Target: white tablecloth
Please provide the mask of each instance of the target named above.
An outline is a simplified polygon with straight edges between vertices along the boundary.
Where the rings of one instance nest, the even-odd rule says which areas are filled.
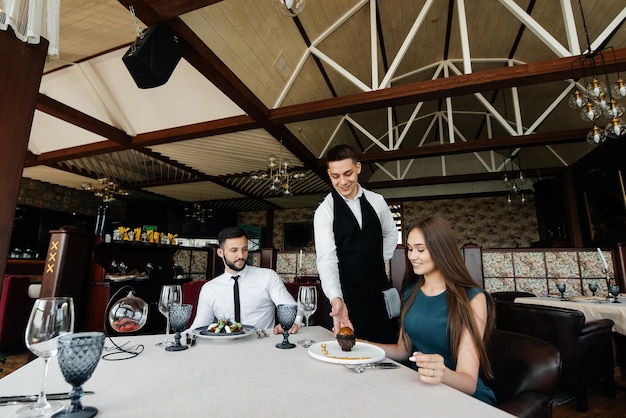
[[[614,303],[611,301],[584,300],[561,300],[557,297],[522,297],[514,299],[516,303],[534,304],[560,307],[579,310],[584,314],[586,321],[590,321],[600,319],[609,319],[613,320],[615,325],[612,330],[620,334],[626,335],[626,298],[620,297],[619,299],[620,303]]]
[[[98,417],[227,417],[377,417],[506,417],[506,413],[444,385],[430,385],[419,382],[417,372],[405,367],[387,370],[370,368],[360,375],[343,367],[312,358],[302,346],[286,350],[275,349],[275,344],[281,341],[281,335],[260,339],[254,334],[245,338],[226,341],[200,339],[196,346],[180,352],[168,352],[153,344],[164,339],[163,335],[128,337],[113,337],[118,345],[128,340],[145,344],[145,351],[136,358],[120,361],[100,361],[92,377],[82,388],[96,392],[83,397],[83,405],[99,408]],[[38,393],[44,364],[38,359],[0,380],[0,396]],[[49,393],[69,391],[70,387],[63,379],[56,359],[50,361],[48,388]],[[311,327],[310,332],[316,341],[329,341],[333,335],[322,327]],[[0,416],[13,416],[16,406],[1,406]],[[297,341],[301,334],[290,336],[292,342]]]

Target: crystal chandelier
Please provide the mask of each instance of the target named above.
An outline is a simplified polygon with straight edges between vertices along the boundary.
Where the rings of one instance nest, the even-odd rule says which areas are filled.
[[[518,154],[517,158],[518,160],[519,173],[517,177],[509,178],[506,172],[503,179],[507,193],[507,204],[512,204],[512,195],[520,195],[520,199],[522,204],[524,204],[526,200],[523,188],[527,181],[523,174],[521,166],[520,158]],[[511,162],[511,166],[513,166],[513,161],[516,156],[510,156],[509,161]]]
[[[88,191],[93,192],[96,197],[100,197],[103,202],[110,202],[115,200],[117,196],[126,196],[130,194],[127,191],[123,189],[114,181],[105,177],[97,179],[99,186],[94,186],[90,183],[82,183],[82,189]]]
[[[584,74],[590,73],[589,80],[586,75],[583,76],[583,85],[576,89],[569,99],[568,103],[570,107],[576,110],[580,110],[580,116],[584,121],[593,122],[592,128],[586,136],[587,142],[591,144],[598,144],[603,142],[608,138],[623,137],[626,133],[626,124],[621,119],[626,108],[617,100],[626,97],[626,83],[621,77],[619,73],[612,89],[606,86],[611,86],[605,70],[603,76],[598,75],[600,70],[605,67],[605,58],[601,51],[592,50],[581,0],[578,2],[588,46],[587,51],[579,57],[579,62]],[[603,127],[595,122],[602,116],[609,122]],[[606,83],[602,82],[603,77]]]
[[[291,184],[296,181],[302,180],[306,178],[306,174],[302,172],[290,172],[291,165],[289,161],[285,159],[282,159],[282,142],[281,145],[281,153],[279,157],[272,155],[268,156],[268,170],[251,174],[250,178],[255,181],[268,181],[270,191],[277,193],[281,192],[284,197],[292,196]]]

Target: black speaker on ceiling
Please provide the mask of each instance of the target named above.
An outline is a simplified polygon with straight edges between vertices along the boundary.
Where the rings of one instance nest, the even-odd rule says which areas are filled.
[[[175,68],[182,56],[182,47],[177,37],[164,28],[159,26],[152,26],[142,33],[142,37],[137,37],[134,43],[124,55],[122,59],[132,77],[139,88],[146,89],[160,86],[166,83],[169,79]]]

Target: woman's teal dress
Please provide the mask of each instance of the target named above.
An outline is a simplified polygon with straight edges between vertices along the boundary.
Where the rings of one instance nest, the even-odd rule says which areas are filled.
[[[448,310],[446,296],[446,291],[433,297],[424,295],[420,289],[411,307],[406,315],[404,323],[405,331],[413,343],[414,351],[419,351],[425,354],[439,354],[443,356],[445,365],[451,370],[455,370],[450,347],[450,339],[448,329]],[[478,377],[476,392],[472,396],[491,405],[496,405],[496,399],[492,390]],[[470,300],[484,290],[477,288],[471,288],[467,290]],[[405,300],[412,291],[408,289],[404,293]]]

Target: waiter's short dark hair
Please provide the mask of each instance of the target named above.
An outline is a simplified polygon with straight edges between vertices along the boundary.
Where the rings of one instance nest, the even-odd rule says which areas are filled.
[[[352,159],[355,164],[357,161],[357,153],[355,149],[351,146],[346,144],[340,144],[333,147],[328,151],[326,156],[327,162],[339,161],[347,159]]]
[[[248,238],[246,232],[242,229],[238,227],[228,227],[221,230],[218,235],[218,243],[221,248],[227,239],[230,239],[244,237]]]

